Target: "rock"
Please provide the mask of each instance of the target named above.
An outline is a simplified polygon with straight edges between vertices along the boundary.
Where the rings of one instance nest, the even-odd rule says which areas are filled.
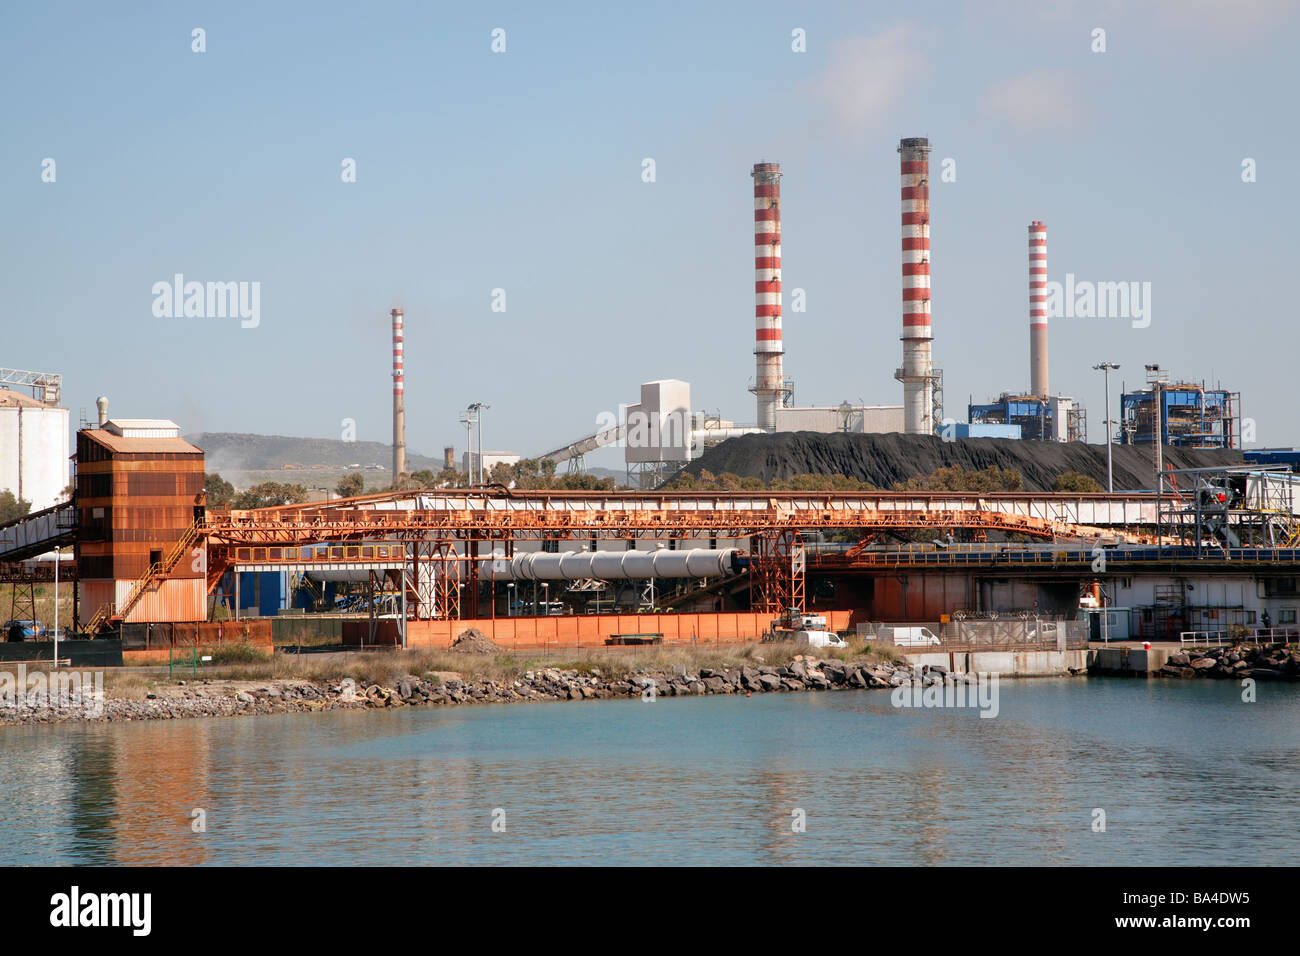
[[[1218,662],[1213,657],[1206,656],[1191,662],[1191,667],[1196,670],[1201,671],[1207,670],[1216,666]]]
[[[1261,668],[1257,667],[1241,671],[1239,676],[1263,680],[1278,680],[1282,679],[1286,676],[1283,671],[1272,668]]]
[[[1187,666],[1190,662],[1190,658],[1188,654],[1183,652],[1176,652],[1169,657],[1167,664],[1176,667],[1182,667]]]
[[[762,690],[767,691],[776,690],[780,688],[781,684],[781,679],[774,674],[760,674],[757,679],[757,683]]]

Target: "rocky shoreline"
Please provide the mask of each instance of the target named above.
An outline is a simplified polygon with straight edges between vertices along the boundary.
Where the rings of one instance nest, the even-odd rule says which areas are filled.
[[[1179,679],[1208,678],[1231,679],[1300,680],[1300,648],[1286,645],[1237,645],[1212,648],[1205,651],[1190,651],[1174,653],[1156,673],[1160,676]]]
[[[289,680],[236,681],[224,680],[182,680],[159,686],[142,700],[106,696],[101,700],[52,701],[41,695],[32,695],[26,701],[0,703],[0,724],[43,724],[70,721],[95,722],[155,720],[256,715],[309,711],[496,703],[794,692],[890,688],[917,678],[930,683],[948,677],[946,667],[921,667],[917,673],[904,661],[883,662],[824,660],[799,655],[787,665],[776,667],[765,665],[673,671],[653,670],[606,676],[598,668],[576,669],[541,668],[525,671],[512,681],[468,680],[453,672],[407,675],[385,684],[359,684],[346,678],[335,681]]]

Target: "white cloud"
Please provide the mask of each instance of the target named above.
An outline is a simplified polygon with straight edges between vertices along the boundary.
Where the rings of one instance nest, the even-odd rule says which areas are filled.
[[[989,89],[983,100],[983,108],[986,114],[1007,123],[1020,132],[1063,130],[1073,127],[1083,111],[1083,102],[1077,93],[1077,87],[1064,72],[1056,71],[1037,71],[1003,80]]]
[[[928,79],[930,68],[929,58],[917,48],[917,35],[913,28],[900,24],[873,35],[842,38],[831,45],[828,65],[817,81],[817,90],[828,106],[836,122],[846,133],[857,134],[882,126],[893,107],[904,98],[909,86]]]

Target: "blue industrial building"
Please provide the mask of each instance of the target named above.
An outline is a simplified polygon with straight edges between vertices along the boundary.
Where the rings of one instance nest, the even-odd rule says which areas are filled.
[[[1229,449],[1241,447],[1240,420],[1240,393],[1189,383],[1175,383],[1159,385],[1159,424],[1162,444],[1176,447]],[[1121,399],[1120,442],[1124,444],[1152,444],[1155,438],[1156,422],[1156,389],[1149,387],[1141,391],[1123,393]]]

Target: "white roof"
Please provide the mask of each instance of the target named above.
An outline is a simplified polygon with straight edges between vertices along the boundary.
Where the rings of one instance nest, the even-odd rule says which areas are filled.
[[[103,427],[111,433],[123,437],[180,437],[180,427],[172,421],[163,419],[110,419]]]

